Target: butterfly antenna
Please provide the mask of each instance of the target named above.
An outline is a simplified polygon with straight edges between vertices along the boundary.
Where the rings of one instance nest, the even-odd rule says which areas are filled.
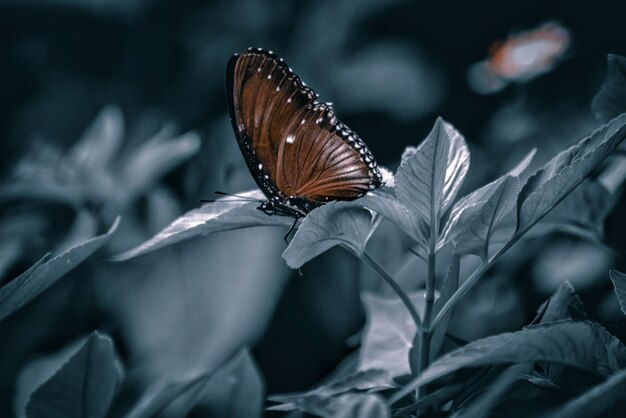
[[[263,200],[261,199],[236,194],[232,194],[224,192],[219,191],[215,191],[214,194],[225,196],[229,196],[241,198],[241,199],[250,201],[259,202],[263,202]]]
[[[263,200],[247,196],[240,195],[236,194],[232,194],[219,191],[215,191],[214,194],[225,196],[237,197],[241,200],[228,200],[228,202],[254,202],[261,203],[264,201]],[[200,203],[214,203],[219,201],[222,202],[223,200],[216,199],[210,200],[205,199],[201,199],[197,201]]]

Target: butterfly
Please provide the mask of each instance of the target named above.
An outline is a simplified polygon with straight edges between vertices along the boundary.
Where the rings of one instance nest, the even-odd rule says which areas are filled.
[[[495,42],[490,48],[488,64],[491,71],[501,77],[508,80],[526,81],[551,70],[564,56],[569,47],[570,39],[569,33],[565,27],[553,22],[549,22],[535,29],[510,36],[504,41]]]
[[[247,165],[257,184],[268,199],[257,208],[269,215],[280,215],[294,217],[296,222],[317,207],[334,200],[353,200],[382,185],[382,176],[370,151],[358,135],[338,120],[330,104],[317,102],[318,95],[302,81],[287,65],[284,61],[272,52],[261,49],[249,48],[245,53],[233,55],[228,64],[226,78],[226,88],[229,110],[233,128],[239,146]]]
[[[488,59],[473,64],[468,70],[468,80],[472,88],[477,92],[483,94],[490,94],[499,92],[512,82],[523,83],[531,80],[554,69],[565,57],[570,48],[570,35],[568,30],[563,26],[555,22],[548,22],[534,29],[510,35],[507,39],[495,42],[490,48]]]

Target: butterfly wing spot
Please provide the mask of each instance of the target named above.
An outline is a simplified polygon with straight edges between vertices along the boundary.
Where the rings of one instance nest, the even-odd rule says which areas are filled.
[[[292,144],[294,143],[296,138],[295,137],[293,134],[291,134],[287,136],[286,141],[288,144]]]

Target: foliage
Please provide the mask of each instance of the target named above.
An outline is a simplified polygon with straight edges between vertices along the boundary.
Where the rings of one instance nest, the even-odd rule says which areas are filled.
[[[180,135],[168,123],[127,146],[122,111],[114,106],[105,107],[79,140],[67,149],[45,142],[16,164],[9,179],[0,189],[0,200],[32,204],[0,221],[0,325],[10,328],[32,309],[45,306],[42,298],[83,276],[93,289],[111,288],[128,321],[141,330],[147,323],[155,327],[144,345],[116,348],[117,338],[135,341],[123,332],[97,331],[58,352],[68,354],[49,363],[44,373],[19,388],[27,395],[24,406],[16,402],[16,415],[32,418],[53,416],[126,417],[184,416],[195,413],[218,417],[261,417],[266,407],[266,384],[252,348],[272,315],[290,268],[306,270],[319,258],[333,255],[337,246],[358,259],[360,280],[370,272],[381,277],[373,284],[362,279],[360,297],[366,320],[350,363],[308,390],[267,396],[269,411],[343,418],[436,416],[457,417],[503,416],[508,410],[533,415],[542,404],[545,417],[605,416],[624,406],[622,394],[626,383],[626,345],[597,319],[598,309],[587,312],[572,285],[564,281],[540,307],[531,323],[507,325],[507,329],[466,339],[454,335],[471,320],[461,315],[478,295],[491,296],[478,284],[504,282],[528,260],[521,253],[552,238],[551,231],[571,233],[603,248],[610,247],[605,222],[619,202],[623,179],[610,169],[624,163],[611,156],[626,137],[626,86],[624,57],[610,55],[608,77],[593,103],[593,112],[603,125],[541,165],[534,149],[502,175],[469,193],[470,160],[477,161],[462,133],[440,117],[420,145],[405,148],[395,174],[386,174],[384,186],[357,200],[331,202],[315,209],[300,221],[265,214],[256,208],[266,197],[257,189],[225,197],[184,212],[165,177],[200,151],[199,136],[191,132]],[[381,44],[341,59],[351,43],[339,21],[355,27],[358,14],[376,14],[381,8],[349,2],[337,10],[334,33],[317,31],[326,24],[319,14],[294,30],[294,49],[313,32],[321,33],[310,42],[312,51],[327,50],[339,81],[325,83],[331,91],[344,81],[353,86],[376,85],[369,94],[388,97],[379,103],[348,94],[344,102],[361,111],[383,110],[405,119],[426,111],[428,107],[393,82],[388,94],[378,81],[379,74],[391,70],[410,75],[418,67],[407,46]],[[71,221],[56,225],[52,216],[43,218],[56,232],[48,254],[39,259],[32,247],[33,230],[43,231],[38,204],[61,207]],[[170,326],[169,313],[176,311],[219,350],[210,353],[198,352]],[[615,291],[606,301],[626,315],[626,275],[614,269],[607,273]],[[280,265],[283,270],[248,266],[260,279],[253,284],[238,280],[249,251]],[[214,313],[231,304],[232,318],[211,328],[194,309],[201,305],[216,307]],[[144,293],[154,309],[144,312],[123,289],[154,289],[145,282],[160,283],[162,293]],[[402,266],[379,262],[387,248],[401,248],[410,279],[402,278]],[[173,347],[183,348],[175,356],[188,358],[192,365],[158,368]],[[192,293],[197,297],[195,305],[161,303]],[[132,364],[143,352],[158,358],[143,369]],[[281,234],[291,225],[298,227],[283,252]],[[201,287],[196,284],[220,279],[231,278],[224,286]],[[32,266],[12,280],[3,277],[24,265]],[[252,297],[262,301],[232,300],[232,295]],[[325,1],[318,8],[334,10],[334,3]],[[98,251],[116,255],[111,258],[95,257]],[[331,267],[341,274],[344,265],[337,263]],[[260,15],[260,27],[272,24]],[[413,88],[420,81],[406,75]],[[243,320],[255,316],[254,327]],[[329,312],[338,322],[342,313]],[[55,351],[55,343],[42,349]],[[68,306],[77,301],[66,296]],[[164,282],[178,288],[176,294]]]
[[[497,180],[460,199],[455,200],[469,167],[469,152],[462,136],[448,123],[438,119],[432,131],[419,147],[406,149],[392,185],[356,201],[331,203],[316,209],[304,219],[283,255],[289,266],[298,267],[335,245],[339,244],[387,276],[367,255],[366,245],[377,225],[376,216],[382,216],[412,237],[431,264],[446,246],[452,246],[454,255],[475,254],[483,261],[457,288],[450,283],[458,282],[458,269],[452,270],[438,297],[434,289],[435,273],[427,278],[426,290],[404,298],[400,288],[398,295],[386,298],[364,294],[364,304],[368,314],[358,369],[362,373],[371,373],[382,368],[393,378],[413,375],[411,380],[387,398],[386,404],[391,407],[417,388],[448,379],[445,384],[454,387],[450,379],[467,369],[491,369],[513,364],[517,369],[491,374],[490,381],[498,388],[509,386],[522,377],[540,387],[557,387],[551,377],[533,376],[531,371],[519,369],[523,364],[537,364],[557,370],[577,369],[610,379],[626,366],[626,347],[597,323],[586,320],[583,309],[571,287],[562,287],[544,307],[539,324],[529,326],[520,331],[501,334],[477,340],[440,356],[429,348],[439,349],[432,341],[433,333],[446,324],[443,319],[493,263],[534,226],[544,219],[563,224],[570,222],[572,205],[584,205],[588,212],[581,214],[579,225],[601,236],[601,219],[606,216],[605,203],[595,209],[584,202],[595,201],[589,194],[604,190],[597,187],[576,188],[626,137],[626,116],[620,115],[575,145],[559,154],[530,176],[525,174],[533,152],[514,169]],[[272,409],[287,410],[297,409],[320,416],[352,416],[356,404],[364,411],[381,407],[380,398],[365,397],[362,378],[347,380],[352,384],[339,391],[324,386],[303,394],[271,397],[282,404]],[[139,249],[122,257],[128,258],[171,244],[170,231],[193,235],[214,229],[228,228],[239,220],[246,227],[249,203],[234,209],[223,200],[207,207],[218,212],[201,224],[203,229],[184,228],[190,214],[180,219]],[[415,407],[443,405],[472,387],[463,387],[444,396],[429,395]],[[488,391],[472,410],[491,408],[505,393],[498,389]],[[512,216],[517,219],[515,228],[504,241],[493,241],[493,237],[504,220]],[[446,407],[449,413],[463,413],[463,403],[453,402]],[[407,314],[416,308],[421,312],[418,320]],[[619,275],[614,272],[613,279],[619,292]]]

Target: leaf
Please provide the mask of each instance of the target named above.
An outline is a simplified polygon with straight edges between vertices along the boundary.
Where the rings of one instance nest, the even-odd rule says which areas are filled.
[[[534,322],[538,321],[542,324],[546,324],[570,319],[575,320],[583,320],[587,319],[587,315],[584,309],[583,303],[575,292],[573,286],[567,281],[561,284],[550,298],[539,308],[537,316]]]
[[[205,374],[186,381],[172,383],[164,382],[160,382],[148,389],[137,403],[126,416],[126,418],[149,418],[158,416],[164,410],[175,401],[184,395],[195,396],[202,388],[209,377]]]
[[[267,397],[270,401],[282,403],[281,405],[273,406],[268,409],[275,410],[287,411],[299,409],[299,405],[310,403],[325,402],[329,398],[352,391],[369,391],[386,389],[395,387],[386,371],[381,369],[370,369],[368,370],[360,371],[348,376],[333,381],[306,392],[280,395],[274,395]]]
[[[598,120],[605,122],[625,112],[626,112],[626,57],[609,53],[607,57],[608,73],[605,81],[600,90],[593,99],[592,108],[595,115]]]
[[[85,170],[94,170],[99,171],[106,170],[108,165],[112,162],[114,157],[118,151],[122,142],[124,133],[124,121],[122,113],[118,106],[108,105],[98,115],[83,135],[71,149],[68,156],[69,165],[73,167],[79,167]]]
[[[316,389],[314,392],[329,395],[333,395],[353,390],[370,390],[375,389],[379,390],[394,387],[387,372],[382,369],[370,369],[368,370],[355,372],[354,374],[338,379],[321,387]]]
[[[452,208],[447,222],[443,229],[439,243],[437,245],[437,249],[441,249],[450,242],[455,241],[458,236],[466,230],[472,220],[482,208],[500,185],[509,177],[520,178],[524,178],[527,170],[536,153],[536,149],[532,149],[514,168],[504,175],[469,194],[459,199]]]
[[[485,262],[489,257],[489,243],[492,235],[495,229],[502,220],[510,211],[514,207],[519,189],[519,181],[514,177],[507,176],[503,182],[499,185],[481,209],[468,224],[463,234],[459,236],[455,250],[458,254],[474,254],[481,257]]]
[[[452,203],[458,192],[469,167],[470,154],[464,139],[458,131],[450,124],[438,118],[432,130],[427,137],[416,149],[408,148],[403,155],[401,164],[396,174],[395,181],[397,195],[400,201],[411,210],[420,221],[423,233],[419,235],[427,238],[430,234],[431,225],[437,225],[442,216]]]
[[[26,407],[33,392],[52,377],[85,343],[92,333],[78,338],[51,353],[45,353],[32,359],[25,365],[21,369],[15,383],[15,395],[13,400],[13,404],[16,418],[22,418],[26,417]]]
[[[511,386],[515,383],[524,379],[524,373],[531,367],[527,364],[518,364],[508,368],[499,375],[479,397],[475,400],[466,408],[462,409],[451,417],[456,418],[479,418],[489,416],[497,403],[506,395],[512,392]]]
[[[356,201],[361,205],[376,212],[396,225],[398,228],[406,233],[417,242],[425,242],[426,238],[423,231],[419,227],[419,218],[394,196],[384,195],[375,192],[371,192]]]
[[[248,418],[261,417],[262,413],[264,392],[262,378],[247,349],[242,350],[215,372],[210,374],[203,374],[187,380],[173,383],[161,383],[148,390],[125,418],[148,418],[157,416],[175,401],[184,402],[182,417],[186,415],[195,405],[200,404],[205,415],[217,418]]]
[[[364,253],[367,241],[378,224],[373,218],[370,212],[357,206],[351,202],[336,201],[324,205],[314,210],[305,217],[289,245],[283,254],[283,258],[291,268],[297,268],[331,248],[337,245],[342,245],[358,256]]]
[[[626,369],[620,371],[612,376],[602,383],[595,386],[567,403],[562,407],[547,415],[547,418],[589,418],[613,416],[609,412],[618,412],[614,406],[619,402],[623,402],[626,389]]]
[[[295,409],[311,414],[327,418],[390,418],[390,412],[382,398],[374,394],[354,393],[346,393],[339,396],[333,397],[326,397],[318,395],[312,395],[298,399],[294,409],[291,405],[284,408],[283,410],[282,406],[270,407],[269,410],[288,411]]]
[[[61,254],[48,260],[46,255],[25,272],[0,289],[0,321],[29,302],[70,271],[81,263],[99,249],[107,244],[117,229],[120,221],[118,216],[107,233],[93,238],[73,247]]]
[[[119,170],[118,177],[130,196],[142,193],[157,180],[184,161],[190,158],[199,150],[201,142],[199,136],[191,131],[175,138],[171,138],[171,134],[166,127],[153,138],[144,143],[128,157]]]
[[[383,399],[377,395],[371,394],[348,394],[340,397],[340,405],[336,413],[329,415],[329,417],[336,418],[390,418],[391,414]]]
[[[262,376],[248,350],[244,348],[236,356],[213,374],[202,390],[199,400],[202,406],[202,410],[205,415],[216,418],[253,418],[262,416],[264,403],[264,384]]]
[[[110,405],[122,379],[122,370],[111,339],[107,336],[94,332],[77,352],[47,381],[40,386],[31,396],[26,412],[29,418],[61,417],[76,418],[90,417],[97,418],[105,417]]]
[[[529,326],[520,331],[492,336],[472,342],[461,348],[445,354],[433,363],[416,379],[412,383],[411,387],[417,387],[431,382],[441,377],[465,367],[476,367],[490,365],[529,362],[551,362],[579,368],[596,374],[607,375],[626,366],[626,348],[613,336],[597,324],[588,321],[582,322],[563,321],[557,323]]]
[[[617,297],[619,301],[620,306],[623,313],[626,314],[626,274],[620,272],[612,269],[609,273],[614,286],[615,292]]]
[[[382,369],[387,371],[392,378],[409,375],[411,371],[409,357],[409,353],[412,347],[417,330],[413,321],[406,307],[397,295],[382,296],[366,292],[361,295],[366,314],[366,323],[362,338],[362,343],[357,370]],[[425,305],[425,292],[421,290],[407,293],[409,297],[416,307],[419,314],[423,316]]]
[[[557,228],[561,225],[565,226],[578,227],[588,231],[599,237],[603,236],[604,232],[604,224],[605,220],[617,202],[619,196],[613,194],[599,182],[587,178],[566,197],[550,212],[541,220],[542,224],[548,224]]]
[[[290,218],[281,216],[270,216],[256,209],[257,203],[249,203],[233,200],[237,198],[227,197],[212,203],[208,203],[197,209],[191,210],[175,220],[168,226],[147,241],[136,247],[114,257],[113,261],[124,261],[144,255],[159,249],[164,248],[188,239],[211,233],[238,229],[257,226],[290,226],[293,222]],[[262,192],[258,190],[247,192],[239,194],[254,199],[264,199]]]
[[[448,271],[439,293],[439,297],[435,301],[433,308],[433,317],[435,317],[459,287],[460,263],[460,254],[454,254],[450,262],[450,267]],[[439,352],[444,341],[445,337],[454,309],[453,307],[445,315],[434,330],[431,341],[431,363],[439,356]]]
[[[621,142],[626,134],[626,115],[621,115],[579,142],[579,143],[560,153],[535,174],[529,178],[519,194],[517,203],[518,221],[517,232],[526,231],[551,210],[590,174]]]

